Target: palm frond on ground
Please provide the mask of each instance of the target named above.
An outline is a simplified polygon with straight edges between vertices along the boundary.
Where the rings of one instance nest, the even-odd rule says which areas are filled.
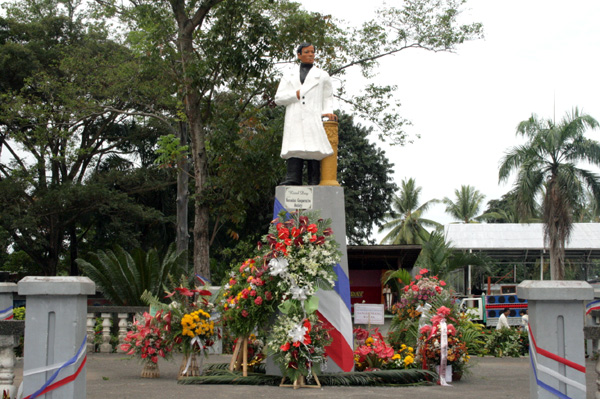
[[[363,372],[355,372],[331,374],[323,374],[318,377],[322,386],[379,386],[402,385],[429,384],[433,381],[437,381],[437,375],[430,371],[418,369],[407,369],[405,370],[386,370]],[[231,372],[221,367],[207,367],[203,376],[182,378],[177,382],[180,384],[190,385],[197,384],[227,384],[250,385],[264,385],[279,386],[282,380],[282,376],[276,376],[259,373],[248,373],[248,377],[243,377],[241,372]]]

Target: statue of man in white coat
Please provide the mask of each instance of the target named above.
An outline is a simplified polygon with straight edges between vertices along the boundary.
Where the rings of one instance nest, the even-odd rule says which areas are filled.
[[[284,181],[279,185],[302,185],[302,176],[304,161],[307,161],[308,179],[308,185],[318,185],[320,181],[320,160],[332,154],[333,150],[329,142],[321,118],[326,117],[330,120],[338,120],[333,113],[333,90],[330,77],[328,73],[314,66],[315,48],[311,43],[302,43],[297,50],[297,55],[301,65],[294,67],[283,76],[279,85],[275,98],[275,104],[286,106],[285,118],[281,157],[287,160],[287,173]]]

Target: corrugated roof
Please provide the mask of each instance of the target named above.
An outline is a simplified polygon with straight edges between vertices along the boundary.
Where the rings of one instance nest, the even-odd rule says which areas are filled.
[[[494,224],[450,224],[445,226],[445,233],[453,248],[460,250],[471,250],[485,253],[493,258],[502,259],[515,258],[526,259],[539,256],[544,250],[544,227],[542,223],[522,224],[506,224],[502,223]],[[565,257],[572,259],[600,259],[600,223],[575,223],[569,240],[566,244]]]
[[[544,228],[542,223],[522,224],[489,223],[491,224],[450,224],[445,227],[446,235],[456,249],[544,249]],[[600,223],[575,223],[569,240],[566,246],[567,249],[600,249]]]

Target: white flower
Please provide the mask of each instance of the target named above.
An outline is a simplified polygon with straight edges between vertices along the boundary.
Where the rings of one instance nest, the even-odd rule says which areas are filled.
[[[269,262],[269,266],[271,269],[269,273],[272,276],[276,276],[282,274],[282,275],[286,273],[288,268],[289,262],[284,258],[274,258]]]
[[[307,298],[306,294],[306,290],[297,286],[292,286],[290,290],[290,291],[292,295],[292,299],[296,299],[302,301],[306,300]]]
[[[292,339],[292,342],[296,342],[301,341],[303,340],[307,330],[308,329],[301,324],[297,324],[288,332],[288,336]]]
[[[224,286],[225,291],[226,290],[229,290],[231,287],[228,283]]]

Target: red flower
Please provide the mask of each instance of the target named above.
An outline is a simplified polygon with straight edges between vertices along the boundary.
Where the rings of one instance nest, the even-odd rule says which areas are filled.
[[[236,280],[232,278],[229,280],[229,285],[232,286],[234,286],[236,284]]]
[[[333,230],[329,227],[323,230],[323,235],[325,236],[329,236],[333,234]]]
[[[310,224],[309,226],[308,224],[307,231],[308,231],[313,234],[317,232],[318,230],[317,226],[315,225],[317,224]]]
[[[360,328],[356,328],[354,331],[357,340],[363,341],[367,339],[369,334],[367,330]]]
[[[241,297],[244,299],[247,299],[249,294],[249,290],[245,288],[246,289],[243,289],[241,293]]]
[[[244,309],[241,313],[242,317],[248,317],[249,313]]]
[[[295,347],[299,347],[301,343],[299,342],[301,341],[297,341],[293,343],[294,348]]]
[[[291,231],[291,233],[292,237],[296,238],[297,237],[301,234],[300,233],[301,230],[296,227],[293,227]]]
[[[260,306],[261,305],[263,301],[262,297],[258,296],[254,301],[255,304]]]
[[[317,240],[317,236],[316,235],[312,235],[310,239],[310,242],[315,242]]]
[[[250,296],[253,297],[255,297],[257,293],[256,292],[255,290],[251,290],[250,292]]]
[[[445,286],[447,284],[442,280],[440,280],[440,284],[441,286]]]
[[[273,296],[272,298],[272,293],[269,291],[268,290],[265,294],[266,301],[267,299],[268,301],[272,300]]]
[[[420,280],[422,276],[420,275],[416,275],[415,278],[416,280]]]
[[[290,343],[288,342],[287,341],[284,345],[280,346],[280,349],[285,352],[286,350],[287,352],[290,348]]]
[[[427,269],[424,268],[420,270],[419,274],[423,275],[429,272],[428,269]]]

